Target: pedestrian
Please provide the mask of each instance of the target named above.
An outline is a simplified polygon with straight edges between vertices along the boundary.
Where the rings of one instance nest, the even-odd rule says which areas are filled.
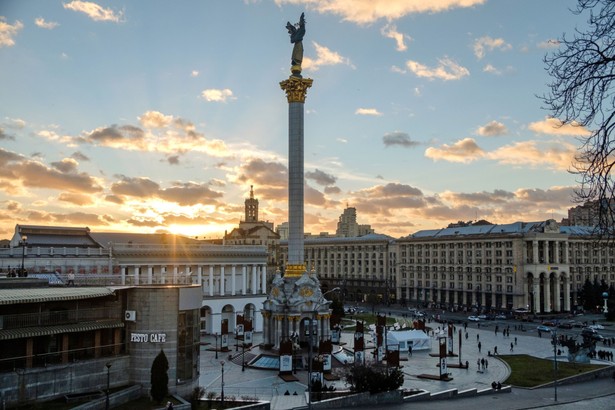
[[[478,349],[480,354],[481,352],[481,348],[482,346],[480,341],[478,344]]]
[[[515,337],[514,340],[514,344],[517,345],[517,337]]]
[[[468,337],[468,332],[465,332],[465,338],[467,341]]]
[[[409,356],[412,356],[412,346],[410,346],[408,347],[409,351]]]
[[[497,347],[496,345],[494,348],[494,355],[497,355],[498,354]]]
[[[514,345],[511,341],[510,348],[510,352],[513,352],[514,346]]]
[[[481,363],[480,359],[477,359],[477,365],[479,372],[481,369]],[[614,380],[615,378],[615,371],[614,373]]]
[[[71,270],[68,274],[68,281],[67,286],[73,286],[75,285],[74,281],[75,279],[75,275]]]
[[[492,389],[495,390],[497,386],[496,382],[494,380],[491,385]]]
[[[489,360],[485,359],[485,369],[488,369],[488,361]]]
[[[485,367],[485,359],[483,358],[481,358],[481,366],[483,370]]]
[[[476,335],[477,343],[479,340],[479,334]]]

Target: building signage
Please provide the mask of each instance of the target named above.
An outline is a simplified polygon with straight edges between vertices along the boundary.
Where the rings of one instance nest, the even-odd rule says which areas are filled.
[[[131,333],[131,337],[130,341],[138,343],[166,343],[166,333]]]

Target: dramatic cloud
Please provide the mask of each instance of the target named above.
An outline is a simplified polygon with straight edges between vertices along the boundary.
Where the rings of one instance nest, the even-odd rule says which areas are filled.
[[[66,158],[58,162],[52,162],[50,165],[54,168],[63,173],[71,173],[76,172],[76,171],[78,167],[78,163],[75,159],[71,158]]]
[[[209,102],[226,102],[235,99],[232,90],[228,89],[207,89],[202,91],[201,96],[204,99]]]
[[[355,112],[356,115],[360,115],[377,116],[382,116],[382,113],[377,110],[378,109],[372,108],[358,108]]]
[[[440,198],[450,203],[454,203],[455,206],[464,205],[477,205],[481,206],[487,204],[492,205],[506,203],[515,198],[515,195],[511,192],[500,190],[495,190],[492,192],[486,192],[486,191],[475,193],[457,193],[448,191],[440,194]]]
[[[63,193],[58,196],[58,200],[80,206],[85,206],[94,204],[92,196],[75,193]]]
[[[537,133],[552,135],[569,136],[589,136],[591,132],[576,122],[570,124],[562,125],[562,123],[559,119],[553,118],[544,118],[546,120],[534,122],[529,124],[528,129]]]
[[[139,117],[140,122],[147,128],[147,132],[137,126],[129,125],[102,127],[76,138],[58,136],[53,132],[38,133],[49,140],[61,140],[67,143],[87,143],[97,146],[101,146],[132,151],[158,152],[171,155],[188,152],[203,152],[216,157],[224,157],[232,155],[223,140],[209,140],[196,131],[194,124],[188,121],[154,111],[150,111]]]
[[[544,142],[526,141],[511,144],[500,148],[488,154],[488,158],[506,164],[517,166],[547,167],[558,170],[565,171],[570,169],[577,151],[577,147],[572,144],[564,142]]]
[[[419,77],[426,78],[431,80],[435,79],[439,79],[447,81],[452,80],[458,80],[469,75],[470,73],[468,69],[460,65],[448,58],[439,59],[439,64],[436,68],[431,68],[415,61],[409,60],[406,63],[407,69]]]
[[[288,179],[288,171],[285,165],[278,162],[267,162],[259,158],[252,159],[242,165],[237,178],[240,183],[252,182],[259,187],[259,193],[266,192],[267,187],[282,188],[286,188]]]
[[[63,5],[65,9],[83,13],[93,20],[96,21],[105,21],[118,23],[123,19],[123,11],[117,13],[110,9],[106,9],[93,2],[75,0]]]
[[[330,49],[315,42],[312,43],[316,51],[316,59],[313,59],[306,56],[303,60],[302,67],[307,70],[317,71],[319,69],[323,66],[327,66],[343,64],[347,65],[354,68],[350,60],[342,56],[338,53],[331,50]]]
[[[165,115],[157,111],[146,111],[142,116],[138,118],[142,126],[146,128],[162,128],[168,126],[173,120],[173,116],[169,115]]]
[[[476,131],[477,135],[490,137],[493,136],[499,136],[504,135],[508,133],[508,131],[505,125],[499,122],[494,120],[483,126],[479,127]]]
[[[312,180],[319,185],[324,186],[334,185],[337,180],[335,176],[328,174],[318,169],[314,171],[306,172],[304,177],[307,179]]]
[[[301,5],[319,12],[323,14],[332,14],[340,16],[345,20],[363,25],[372,23],[380,19],[391,21],[399,19],[411,14],[443,12],[456,8],[465,8],[484,4],[486,0],[440,0],[436,1],[414,0],[388,0],[384,1],[362,0],[325,0],[321,1],[309,0],[275,0],[276,4],[280,5],[287,4],[294,4]]]
[[[35,19],[35,23],[38,27],[46,29],[51,30],[59,26],[59,23],[55,22],[49,22],[45,21],[45,19],[41,17],[39,17]]]
[[[4,16],[0,16],[0,47],[11,47],[15,45],[14,38],[17,34],[23,27],[23,23],[17,21],[12,25],[6,22],[6,18]]]
[[[185,183],[175,183],[172,187],[161,190],[157,195],[162,199],[170,202],[174,202],[182,206],[189,206],[201,204],[204,205],[210,205],[217,202],[216,199],[223,197],[222,193],[211,190],[206,184],[200,184],[189,182]]]
[[[381,34],[388,38],[395,40],[396,46],[397,51],[403,51],[408,50],[404,40],[412,41],[411,37],[397,31],[397,26],[389,24],[385,26],[381,30]]]
[[[392,133],[388,133],[383,136],[383,142],[386,147],[398,145],[407,148],[411,148],[420,145],[420,143],[416,141],[412,141],[410,137],[407,133],[399,132],[394,132]]]
[[[3,140],[15,140],[15,137],[12,135],[7,134],[4,129],[0,128],[0,141]]]
[[[439,148],[429,147],[425,152],[425,156],[434,160],[443,160],[451,162],[465,163],[469,163],[478,159],[484,156],[485,152],[478,146],[473,138],[465,138],[451,145],[445,144],[441,145]]]
[[[84,154],[78,151],[72,154],[71,157],[72,158],[78,161],[90,161],[90,158],[88,157]]]
[[[500,38],[493,38],[487,36],[476,39],[474,43],[473,48],[475,56],[479,59],[483,58],[486,50],[491,51],[498,49],[502,51],[506,51],[511,49],[512,47],[510,44],[506,43],[504,39]]]
[[[111,185],[111,191],[116,195],[120,195],[145,198],[155,196],[160,189],[159,184],[145,177],[136,177],[134,178],[121,175],[119,177],[120,181],[116,182]]]

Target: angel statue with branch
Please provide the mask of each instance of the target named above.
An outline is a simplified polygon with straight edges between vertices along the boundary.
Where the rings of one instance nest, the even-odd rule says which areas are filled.
[[[305,20],[304,13],[302,13],[299,22],[293,25],[288,21],[286,27],[290,36],[290,40],[293,45],[294,43],[291,60],[291,71],[297,74],[301,72],[301,65],[303,58],[303,48],[302,41],[305,34]]]

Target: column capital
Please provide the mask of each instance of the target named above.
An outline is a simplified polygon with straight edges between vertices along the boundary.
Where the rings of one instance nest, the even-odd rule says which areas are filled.
[[[303,78],[291,75],[287,80],[280,82],[280,87],[286,92],[287,98],[288,103],[297,102],[304,103],[306,97],[307,89],[312,86],[313,80],[308,78]]]

